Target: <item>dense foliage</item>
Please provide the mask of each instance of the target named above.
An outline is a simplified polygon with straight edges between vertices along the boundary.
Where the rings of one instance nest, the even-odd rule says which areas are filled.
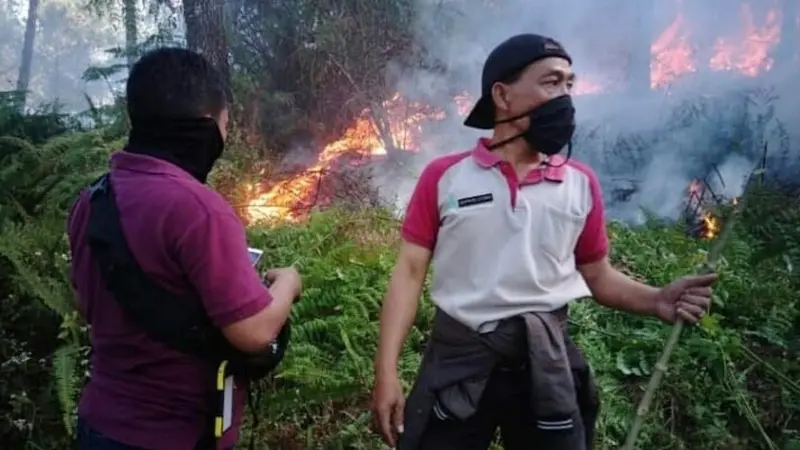
[[[65,118],[48,114],[20,116],[6,109],[0,115],[0,297],[3,303],[0,317],[0,434],[8,449],[64,449],[70,445],[77,394],[86,374],[87,333],[75,312],[67,275],[68,260],[63,219],[76,192],[105,168],[107,155],[121,145],[120,134],[106,129],[79,130]],[[795,225],[800,214],[796,197],[764,187],[751,194],[757,196],[726,250],[713,314],[701,326],[687,333],[671,364],[641,440],[640,448],[681,449],[800,449],[800,304],[797,300],[800,234]],[[264,267],[296,264],[304,275],[305,293],[293,313],[295,326],[290,355],[274,378],[265,383],[255,428],[249,425],[245,434],[254,433],[260,448],[292,449],[329,448],[375,449],[381,447],[368,428],[367,398],[372,381],[372,360],[377,340],[377,315],[394,260],[398,221],[385,209],[367,208],[360,211],[334,209],[314,214],[306,224],[261,226],[250,229],[251,244],[265,249]],[[610,311],[584,300],[573,307],[570,328],[595,369],[603,400],[598,449],[618,449],[669,328],[659,323]],[[657,285],[692,271],[703,261],[708,242],[685,236],[683,228],[655,223],[634,230],[612,223],[613,261],[626,272]],[[402,378],[410,384],[420,358],[419,350],[432,316],[432,306],[425,300],[401,361]],[[224,161],[214,179],[227,186],[247,157],[234,146],[234,160]]]

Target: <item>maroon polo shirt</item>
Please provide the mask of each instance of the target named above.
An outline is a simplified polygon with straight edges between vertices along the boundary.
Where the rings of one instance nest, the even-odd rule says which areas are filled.
[[[110,438],[129,445],[150,450],[192,450],[207,423],[210,393],[208,369],[198,359],[172,350],[150,338],[125,315],[116,301],[105,288],[86,238],[90,204],[84,190],[69,214],[68,231],[71,253],[71,275],[82,315],[90,325],[93,350],[91,378],[82,393],[78,414],[93,428]],[[110,171],[123,230],[132,253],[145,272],[165,287],[179,294],[195,292],[215,326],[223,327],[256,314],[270,304],[271,297],[249,261],[244,227],[232,209],[221,196],[176,166],[158,159],[123,151],[113,154],[110,160]],[[220,448],[230,447],[237,441],[246,387],[238,384],[235,391],[234,426],[220,441]]]

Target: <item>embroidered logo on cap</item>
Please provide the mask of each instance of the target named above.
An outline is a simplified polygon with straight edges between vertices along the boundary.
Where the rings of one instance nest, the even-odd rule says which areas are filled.
[[[546,41],[544,44],[544,48],[545,50],[556,51],[562,51],[562,47],[553,41]]]

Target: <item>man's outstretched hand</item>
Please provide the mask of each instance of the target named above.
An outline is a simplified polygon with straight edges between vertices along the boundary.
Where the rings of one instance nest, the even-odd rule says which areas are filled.
[[[682,277],[661,288],[656,298],[656,316],[665,322],[674,323],[679,319],[691,324],[697,323],[708,311],[711,305],[712,287],[717,280],[717,274],[713,274],[689,276]]]

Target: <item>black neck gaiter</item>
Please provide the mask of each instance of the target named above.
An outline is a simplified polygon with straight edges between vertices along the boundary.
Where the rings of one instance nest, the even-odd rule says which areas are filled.
[[[131,153],[151,156],[171,163],[186,171],[199,181],[205,183],[214,163],[221,155],[224,148],[224,141],[215,120],[208,118],[193,118],[189,119],[135,120],[130,132],[128,144],[124,150]]]

